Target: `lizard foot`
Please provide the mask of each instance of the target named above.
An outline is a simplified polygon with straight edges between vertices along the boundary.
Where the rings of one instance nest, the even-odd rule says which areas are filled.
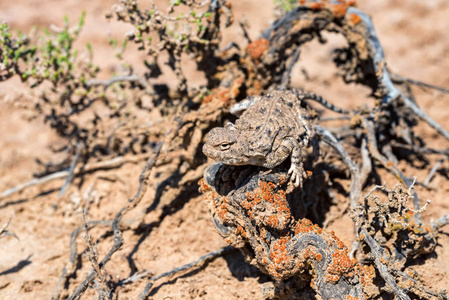
[[[296,187],[302,187],[303,185],[303,179],[306,178],[307,178],[307,174],[302,166],[302,164],[299,166],[292,164],[288,172],[289,177],[290,175],[290,180],[294,185]]]

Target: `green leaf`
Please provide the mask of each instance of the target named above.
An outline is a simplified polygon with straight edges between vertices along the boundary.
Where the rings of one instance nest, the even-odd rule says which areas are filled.
[[[125,49],[127,45],[128,41],[129,40],[125,39],[122,44],[121,46],[123,50],[124,49]]]
[[[85,20],[86,12],[87,11],[83,10],[78,23],[78,29],[80,29],[84,26]]]
[[[90,56],[94,55],[93,54],[93,50],[92,47],[90,43],[87,43],[86,46],[89,52]]]

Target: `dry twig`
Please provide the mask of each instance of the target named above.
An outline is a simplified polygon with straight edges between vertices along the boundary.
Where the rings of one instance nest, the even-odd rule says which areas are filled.
[[[103,267],[110,259],[115,252],[118,251],[123,244],[124,241],[122,236],[122,232],[119,228],[119,225],[124,215],[138,204],[144,195],[148,186],[146,181],[149,175],[152,168],[156,162],[159,156],[160,151],[163,145],[163,142],[160,142],[155,148],[152,156],[148,160],[139,176],[139,186],[136,194],[133,198],[128,200],[128,202],[119,212],[116,216],[112,223],[113,237],[114,242],[112,247],[99,264],[99,268],[103,268]],[[77,288],[74,292],[69,298],[69,300],[78,299],[84,292],[94,279],[97,272],[92,271],[87,277]]]
[[[117,157],[113,159],[94,163],[88,164],[81,168],[75,168],[74,172],[74,176],[78,176],[86,173],[93,172],[100,169],[111,169],[120,167],[126,163],[137,163],[142,160],[146,159],[151,155],[147,154],[142,155],[123,157]],[[62,178],[67,177],[70,173],[70,171],[60,171],[40,178],[36,178],[12,188],[5,191],[0,194],[0,199],[21,191],[27,188],[32,186],[46,183],[53,180]]]
[[[360,238],[364,240],[368,244],[375,259],[375,263],[378,270],[381,276],[385,281],[387,285],[388,289],[387,291],[396,295],[399,299],[410,300],[410,298],[403,289],[402,289],[397,285],[395,280],[388,268],[382,261],[388,260],[387,255],[385,251],[375,240],[375,239],[370,236],[367,231],[363,229],[360,233]]]
[[[0,239],[7,236],[12,236],[18,240],[20,240],[15,233],[7,229],[12,219],[12,217],[10,217],[10,218],[0,229]]]

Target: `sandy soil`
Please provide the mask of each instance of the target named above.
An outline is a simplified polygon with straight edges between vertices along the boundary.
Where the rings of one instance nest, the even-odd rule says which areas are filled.
[[[59,276],[69,257],[69,241],[71,232],[83,223],[78,202],[89,189],[95,191],[95,201],[88,216],[90,220],[111,219],[136,190],[142,165],[127,164],[113,172],[101,171],[87,177],[83,183],[76,181],[63,198],[58,199],[58,189],[63,185],[63,179],[30,188],[22,192],[0,200],[0,220],[2,224],[12,217],[10,228],[21,240],[8,237],[0,240],[0,299],[48,299],[56,286]],[[145,216],[145,211],[151,204],[154,193],[150,191],[140,205],[126,217],[131,220],[143,218],[146,226],[124,232],[125,245],[106,266],[107,273],[115,280],[128,278],[135,270],[148,270],[150,275],[159,274],[191,261],[226,244],[215,232],[203,198],[196,193],[171,210],[163,219],[159,220],[163,205]],[[449,87],[449,40],[447,36],[449,4],[446,0],[367,1],[358,1],[360,9],[371,15],[384,48],[390,69],[395,73],[440,86]],[[0,84],[0,125],[3,130],[0,136],[0,192],[28,180],[41,170],[35,160],[57,160],[50,148],[63,143],[40,119],[30,119],[30,113],[19,108],[14,100],[25,97],[32,99],[27,90],[19,81],[13,80]],[[59,1],[16,0],[0,2],[0,21],[6,21],[15,29],[28,32],[34,24],[42,27],[61,23],[64,13],[75,21],[84,9],[87,14],[86,25],[77,44],[81,48],[88,40],[95,50],[95,60],[104,70],[100,75],[106,78],[117,64],[108,45],[109,37],[119,38],[130,29],[115,22],[107,22],[103,15],[114,1],[63,0]],[[263,299],[260,285],[270,279],[245,263],[240,254],[234,252],[182,276],[157,282],[151,294],[152,299]],[[329,35],[329,43],[324,46],[314,43],[307,45],[301,55],[303,60],[294,70],[294,86],[310,88],[343,106],[371,105],[367,89],[352,85],[346,85],[335,75],[330,56],[331,50],[342,41]],[[423,258],[413,267],[427,286],[440,289],[449,287],[449,225],[441,235],[435,253]],[[446,161],[430,184],[431,189],[416,188],[421,199],[431,199],[432,203],[423,217],[427,222],[449,212],[448,160]],[[272,18],[272,0],[241,0],[232,2],[236,20],[246,16],[251,27],[250,36],[256,37]],[[436,92],[415,88],[417,102],[424,110],[445,128],[449,128],[448,96]],[[352,240],[352,222],[345,216],[331,224],[326,230],[332,230],[348,245]],[[447,149],[449,144],[426,125],[421,124],[417,130],[430,146]],[[101,258],[112,244],[111,233],[99,226],[91,231],[92,236],[100,241],[98,249]],[[146,283],[143,279],[131,285],[118,288],[119,299],[135,299]],[[81,268],[70,282],[70,293],[85,278],[91,267],[86,257],[82,255],[80,260]],[[424,181],[430,169],[413,168],[404,164],[403,171]],[[137,66],[143,58],[143,54],[132,52],[125,59]],[[241,31],[226,31],[223,44]],[[78,237],[78,254],[85,250],[85,241]],[[89,288],[84,298],[92,298],[96,291]],[[303,70],[307,71],[310,81],[306,81]],[[394,177],[387,184],[396,185]],[[329,214],[335,213],[335,209],[331,208]]]

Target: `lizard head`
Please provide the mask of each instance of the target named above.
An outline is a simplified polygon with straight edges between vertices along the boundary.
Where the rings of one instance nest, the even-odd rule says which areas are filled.
[[[242,141],[246,140],[242,137],[240,137],[240,133],[233,124],[229,124],[225,127],[220,127],[212,129],[206,136],[206,142],[203,148],[203,153],[210,158],[231,165],[243,165],[248,163],[248,158],[245,154],[246,152]]]

